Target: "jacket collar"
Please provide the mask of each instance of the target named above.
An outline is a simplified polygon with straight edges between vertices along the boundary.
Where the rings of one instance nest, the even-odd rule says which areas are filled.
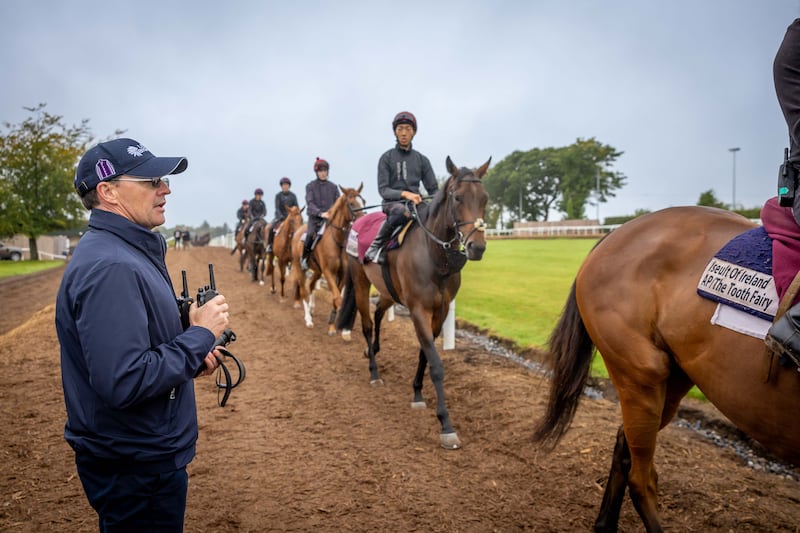
[[[166,243],[160,233],[148,230],[124,217],[115,213],[99,209],[92,209],[88,226],[96,230],[110,232],[121,239],[142,252],[151,259],[158,258],[158,263],[163,263],[166,252]],[[159,270],[166,270],[160,267]]]

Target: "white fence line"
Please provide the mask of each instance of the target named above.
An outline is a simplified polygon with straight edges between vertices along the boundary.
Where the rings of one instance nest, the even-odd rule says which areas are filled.
[[[538,237],[577,236],[599,236],[608,233],[621,225],[619,224],[611,225],[563,226],[547,226],[525,227],[506,229],[486,229],[486,236],[491,237],[527,238]]]

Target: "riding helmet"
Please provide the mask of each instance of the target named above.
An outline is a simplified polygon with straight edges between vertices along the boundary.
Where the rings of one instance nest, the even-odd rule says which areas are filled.
[[[415,133],[417,132],[417,122],[415,116],[411,113],[406,111],[402,111],[395,116],[392,122],[392,130],[394,131],[398,125],[402,124],[406,124],[411,125]]]
[[[317,156],[313,169],[314,167],[314,172],[316,172],[320,170],[329,170],[329,163],[325,160],[318,157]]]
[[[242,205],[247,205],[249,204],[249,200],[245,199],[242,201]]]
[[[260,188],[256,188],[254,192],[254,195],[263,195],[264,193],[262,189]]]
[[[279,182],[279,185],[287,184],[291,186],[291,180],[287,177],[282,177]]]

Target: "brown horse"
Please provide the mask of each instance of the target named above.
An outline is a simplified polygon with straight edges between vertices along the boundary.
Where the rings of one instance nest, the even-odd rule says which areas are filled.
[[[254,222],[245,242],[245,255],[252,281],[258,281],[262,286],[264,283],[264,275],[267,231],[270,231],[270,225],[264,220],[259,218]]]
[[[325,229],[309,257],[309,270],[313,271],[307,286],[306,284],[306,272],[300,267],[302,254],[305,227],[296,233],[292,243],[294,280],[304,309],[304,322],[309,329],[313,327],[314,292],[317,283],[323,275],[332,296],[332,309],[329,315],[328,334],[332,336],[337,333],[333,323],[338,309],[341,304],[341,290],[343,279],[345,260],[344,249],[352,221],[363,214],[364,201],[360,194],[363,187],[362,182],[358,189],[339,187],[342,193],[329,211],[329,217],[325,224]]]
[[[243,221],[241,226],[235,234],[235,247],[231,251],[231,256],[238,252],[239,256],[240,272],[243,272],[246,255],[245,230],[249,224],[250,219],[246,217]]]
[[[292,240],[297,230],[303,226],[302,212],[305,208],[301,209],[296,206],[290,206],[287,211],[287,216],[281,223],[275,235],[273,243],[273,249],[267,255],[267,276],[271,276],[271,287],[270,291],[272,294],[276,293],[275,284],[275,267],[274,262],[277,258],[280,284],[280,301],[283,302],[285,298],[284,286],[287,267],[292,261],[292,251],[291,246]]]
[[[467,259],[480,261],[485,250],[484,223],[483,219],[488,197],[482,182],[491,160],[477,169],[457,168],[448,156],[445,163],[450,176],[427,207],[418,211],[416,222],[407,232],[402,247],[387,253],[387,272],[383,273],[381,265],[370,263],[362,265],[358,259],[348,254],[344,299],[336,324],[346,338],[354,323],[356,310],[361,317],[362,331],[366,340],[371,382],[374,386],[382,385],[375,357],[380,350],[380,326],[384,313],[397,301],[409,309],[420,347],[417,371],[413,384],[413,408],[425,408],[422,387],[426,366],[430,365],[430,376],[436,390],[437,400],[436,413],[441,425],[440,445],[448,449],[460,448],[461,444],[449,418],[443,387],[444,369],[434,343],[440,333],[450,305],[460,287],[461,271]],[[381,293],[374,316],[374,339],[369,299],[370,283]],[[385,282],[384,273],[390,277],[391,287]]]
[[[667,425],[676,413],[682,398],[694,384],[740,429],[763,444],[780,458],[800,465],[800,427],[796,415],[800,398],[800,381],[796,372],[779,366],[776,357],[768,356],[763,341],[710,323],[717,303],[697,296],[696,288],[707,261],[733,237],[752,228],[753,224],[738,215],[712,208],[686,207],[667,209],[631,220],[607,236],[592,250],[578,272],[563,313],[549,341],[553,369],[550,396],[544,418],[538,422],[533,439],[554,447],[569,427],[587,381],[594,345],[602,356],[618,395],[623,423],[618,433],[611,468],[595,529],[615,532],[626,487],[647,531],[662,531],[657,510],[657,475],[653,460],[658,431]]]

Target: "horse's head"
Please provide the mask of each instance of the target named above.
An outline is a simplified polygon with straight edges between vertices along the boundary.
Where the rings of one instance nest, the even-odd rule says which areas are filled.
[[[467,258],[471,260],[480,260],[485,252],[486,245],[484,231],[486,226],[484,219],[488,195],[481,180],[488,170],[491,161],[491,157],[480,167],[476,169],[458,168],[448,155],[446,164],[450,177],[445,184],[444,192],[447,198],[448,209],[454,223],[458,237],[466,252]]]
[[[363,215],[365,203],[364,199],[360,194],[363,188],[363,181],[357,189],[339,186],[342,193],[340,199],[347,207],[347,212],[348,216],[346,220],[351,221]]]
[[[301,210],[298,206],[292,206],[287,209],[287,214],[286,218],[283,223],[283,227],[286,229],[287,233],[291,234],[299,227],[303,224],[302,213],[305,208],[304,206]]]

